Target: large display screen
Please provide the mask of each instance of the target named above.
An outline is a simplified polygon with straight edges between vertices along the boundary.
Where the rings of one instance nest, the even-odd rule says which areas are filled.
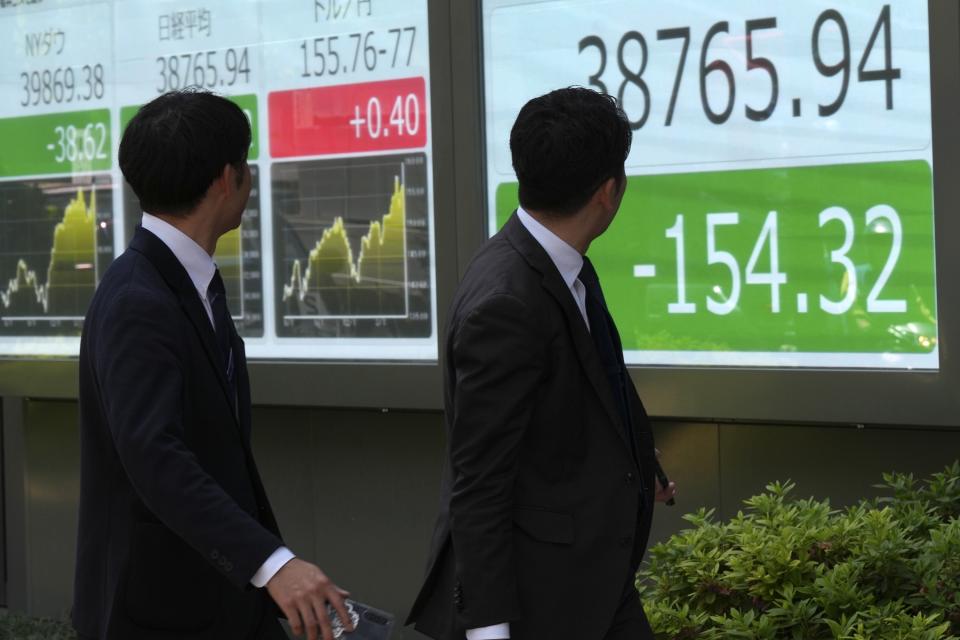
[[[116,152],[123,130],[142,104],[169,90],[200,87],[231,97],[248,115],[254,134],[249,156],[254,187],[241,227],[221,238],[214,257],[225,279],[230,309],[251,358],[419,360],[437,358],[429,55],[427,1],[345,0],[8,0],[0,2],[0,184],[0,355],[76,355],[85,311],[99,280],[112,259],[124,250],[141,217],[139,203],[119,174]]]
[[[621,332],[627,363],[642,365],[935,369],[939,367],[934,227],[929,26],[927,0],[810,0],[772,3],[756,0],[665,2],[626,0],[483,0],[486,138],[490,234],[502,225],[518,204],[508,143],[510,127],[526,100],[562,86],[585,85],[618,98],[628,116],[635,137],[627,163],[628,187],[620,210],[610,229],[588,251],[602,279],[606,300]]]

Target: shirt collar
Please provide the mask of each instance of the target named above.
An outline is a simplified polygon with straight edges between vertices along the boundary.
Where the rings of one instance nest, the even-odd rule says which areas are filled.
[[[211,281],[217,268],[211,256],[192,239],[174,226],[159,218],[144,211],[141,224],[143,228],[157,236],[172,252],[185,269],[198,292],[205,298]]]
[[[578,251],[556,235],[519,206],[516,213],[520,221],[547,253],[555,265],[568,288],[572,288],[573,284],[577,279],[583,266],[583,256]]]

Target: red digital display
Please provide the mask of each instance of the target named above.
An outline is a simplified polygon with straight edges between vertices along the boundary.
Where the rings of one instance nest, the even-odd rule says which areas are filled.
[[[427,105],[424,77],[402,79],[273,92],[269,94],[268,103],[270,151],[274,158],[339,154],[423,148],[427,140]]]

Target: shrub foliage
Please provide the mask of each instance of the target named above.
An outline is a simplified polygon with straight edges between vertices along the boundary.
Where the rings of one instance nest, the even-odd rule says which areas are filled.
[[[10,613],[0,610],[0,640],[76,640],[77,636],[68,621],[43,618],[34,618],[14,613]]]
[[[717,522],[712,511],[703,510],[684,517],[692,526],[653,548],[636,584],[658,639],[853,640],[960,640],[960,466],[958,462],[922,482],[903,474],[884,474],[883,496],[843,510],[832,509],[827,501],[793,498],[793,483],[772,483],[764,492],[745,501],[745,508],[728,522]]]

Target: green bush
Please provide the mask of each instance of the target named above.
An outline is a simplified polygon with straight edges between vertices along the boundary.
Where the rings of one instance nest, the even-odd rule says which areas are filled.
[[[677,640],[739,638],[761,640],[960,640],[960,461],[919,484],[911,475],[885,474],[881,487],[886,495],[843,510],[831,509],[828,501],[792,498],[793,483],[767,485],[767,492],[744,501],[746,509],[724,524],[715,520],[711,509],[684,516],[693,526],[651,549],[648,562],[638,575],[637,585],[657,638]]]
[[[65,621],[41,618],[33,618],[14,613],[0,612],[0,640],[76,640],[77,636],[69,623]]]

